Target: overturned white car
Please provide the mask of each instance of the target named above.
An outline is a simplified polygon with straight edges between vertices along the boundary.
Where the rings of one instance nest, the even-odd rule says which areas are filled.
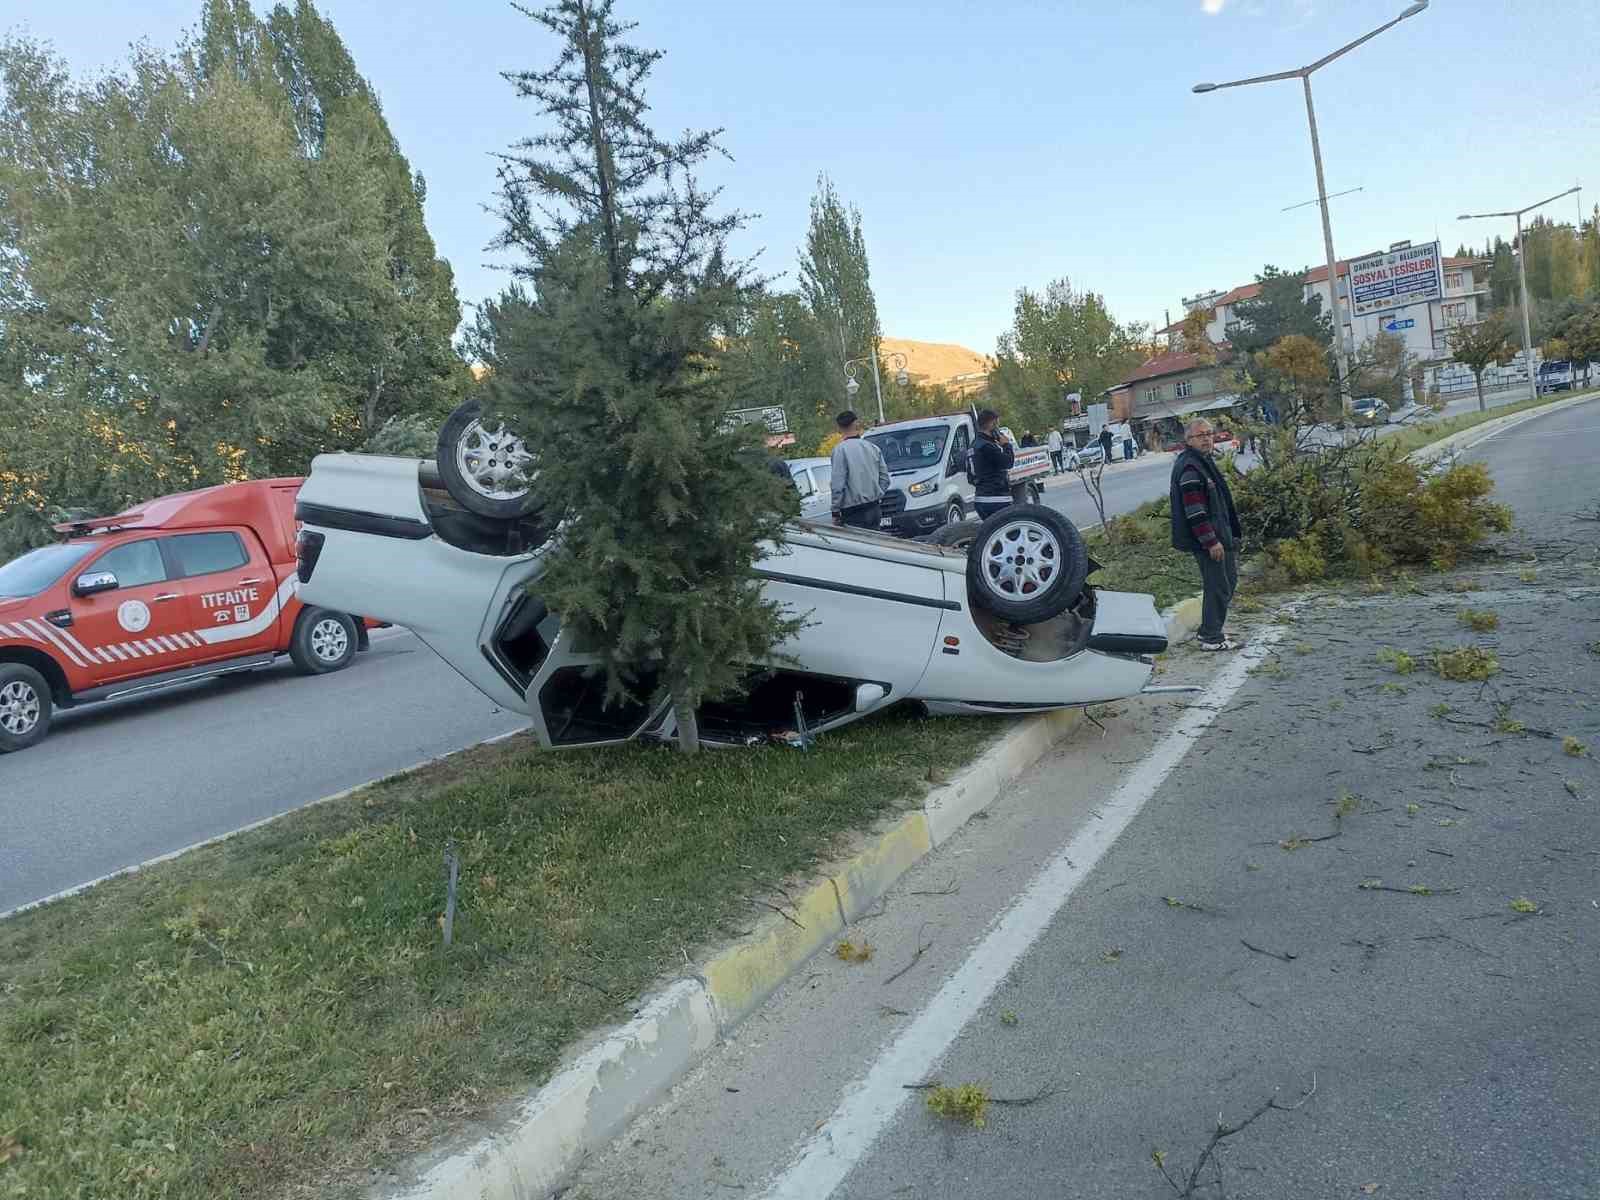
[[[966,550],[797,520],[758,563],[767,594],[809,621],[770,663],[752,663],[746,697],[706,704],[699,712],[700,734],[707,741],[745,744],[805,725],[819,733],[900,701],[918,700],[935,712],[1020,713],[1108,701],[1148,690],[1153,654],[1166,649],[1166,633],[1151,596],[1101,591],[1084,582],[1093,567],[1071,522],[1051,509],[1019,504],[967,529]],[[318,457],[298,497],[300,596],[306,602],[406,626],[496,704],[527,714],[542,745],[560,747],[674,736],[675,722],[665,701],[606,705],[594,647],[576,644],[540,600],[538,583],[544,567],[543,535],[516,522],[476,514],[458,500],[433,461],[356,455]],[[652,674],[643,669],[639,689],[648,695]]]

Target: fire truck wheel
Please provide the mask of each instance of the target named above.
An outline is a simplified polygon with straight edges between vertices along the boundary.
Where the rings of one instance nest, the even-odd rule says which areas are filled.
[[[22,750],[43,739],[51,723],[53,706],[50,688],[44,678],[32,668],[18,663],[0,663],[0,753]]]
[[[297,621],[290,647],[290,655],[296,667],[304,674],[323,674],[340,670],[349,665],[357,652],[358,634],[355,622],[348,614],[312,607],[303,611]]]

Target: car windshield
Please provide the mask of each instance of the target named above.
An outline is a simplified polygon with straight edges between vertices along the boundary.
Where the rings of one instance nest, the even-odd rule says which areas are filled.
[[[0,567],[0,597],[32,597],[51,586],[94,549],[93,544],[57,544],[40,548],[14,559]]]
[[[1376,401],[1372,399],[1359,399],[1354,402],[1353,407],[1356,410],[1362,410],[1371,409],[1376,407]]]
[[[947,425],[931,425],[876,432],[867,435],[867,439],[879,448],[891,473],[898,474],[936,467],[942,460],[950,431]]]

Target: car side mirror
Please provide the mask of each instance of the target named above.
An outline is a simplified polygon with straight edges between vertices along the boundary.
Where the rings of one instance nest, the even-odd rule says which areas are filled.
[[[107,571],[97,571],[80,574],[73,583],[73,594],[81,598],[102,592],[116,589],[120,585],[114,573]]]
[[[887,690],[883,685],[872,683],[865,683],[858,686],[855,697],[855,712],[864,712],[876,707],[887,696]]]

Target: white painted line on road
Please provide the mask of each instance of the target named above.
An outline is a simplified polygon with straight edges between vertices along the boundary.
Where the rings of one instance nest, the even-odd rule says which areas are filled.
[[[0,922],[22,913],[75,895],[122,876],[135,874],[194,851],[222,842],[263,827],[298,812],[345,798],[375,784],[411,774],[453,755],[479,746],[496,744],[528,731],[526,727],[520,727],[479,741],[451,752],[420,761],[410,766],[305,803],[212,837],[117,870],[0,913]]]
[[[912,1094],[905,1085],[926,1080],[939,1060],[1025,954],[1246,679],[1249,668],[1264,658],[1284,633],[1284,625],[1265,627],[1211,682],[1163,740],[1133,770],[1097,813],[1103,819],[1091,822],[1052,858],[903,1032],[876,1060],[865,1077],[847,1087],[840,1104],[764,1194],[765,1200],[824,1200],[863,1158]]]

